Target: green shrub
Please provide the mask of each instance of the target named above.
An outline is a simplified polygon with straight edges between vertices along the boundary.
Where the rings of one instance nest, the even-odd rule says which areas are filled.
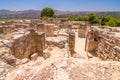
[[[88,21],[92,24],[94,24],[99,23],[99,19],[94,13],[90,13],[89,15],[88,13]]]

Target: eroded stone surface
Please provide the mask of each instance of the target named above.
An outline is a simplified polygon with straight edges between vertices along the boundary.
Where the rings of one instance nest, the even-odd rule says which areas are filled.
[[[46,60],[43,64],[39,65],[35,64],[37,65],[33,64],[35,63],[31,64],[29,63],[22,66],[17,69],[16,69],[11,73],[7,76],[5,80],[24,80],[22,79],[31,80],[119,80],[120,78],[120,71],[119,73],[120,68],[120,64],[119,62],[115,62],[105,61],[107,62],[101,61],[87,61],[83,59],[73,58],[68,59],[66,58],[58,58],[56,59]],[[28,65],[35,65],[33,66],[29,66],[28,68]]]

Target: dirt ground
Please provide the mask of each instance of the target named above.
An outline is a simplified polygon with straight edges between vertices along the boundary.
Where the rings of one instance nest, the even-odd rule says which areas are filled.
[[[86,41],[85,37],[78,37],[78,31],[76,30],[74,30],[76,38],[75,36],[75,52],[81,56],[82,57],[86,59],[95,60],[101,60],[96,56],[94,55],[96,54],[92,54],[85,51],[85,41]]]

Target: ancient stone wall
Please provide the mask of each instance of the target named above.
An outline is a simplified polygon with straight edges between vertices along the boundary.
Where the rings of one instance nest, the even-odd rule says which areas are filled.
[[[69,35],[68,46],[69,44],[69,49],[71,56],[74,54],[75,42],[75,36],[74,32],[70,32]]]
[[[37,23],[36,26],[36,31],[40,32],[44,32],[44,24],[42,23]]]
[[[92,30],[88,32],[86,36],[86,42],[85,47],[85,51],[89,52],[93,52],[91,53],[95,52],[95,50],[97,46],[97,41],[94,39],[98,36],[97,35],[96,36],[97,32],[93,30]]]
[[[34,53],[38,53],[38,54],[43,52],[43,51],[45,44],[45,37],[44,33],[35,33],[35,31],[34,30],[30,30],[32,31],[25,33],[27,34],[22,35],[13,41],[13,43],[10,49],[10,53],[14,55],[16,55],[14,56],[20,59],[27,58],[31,57],[29,56],[32,55]]]
[[[96,49],[96,53],[98,56],[99,57],[103,59],[103,60],[107,60],[107,59],[120,61],[120,36],[113,35],[109,34],[102,34],[98,36],[100,37],[98,38],[100,38],[97,45]]]
[[[72,29],[72,24],[68,23],[69,22],[66,22],[59,24],[60,29],[61,28],[65,28]]]
[[[85,37],[87,32],[90,30],[91,30],[91,26],[88,24],[80,24],[78,30],[78,37]]]
[[[45,24],[44,28],[45,26],[44,31],[46,35],[47,36],[53,36],[54,34],[54,25],[52,24]]]
[[[93,29],[89,32],[88,32],[86,40],[86,46],[85,50],[89,52],[95,52],[93,53],[97,54],[97,56],[104,60],[115,60],[119,61],[120,59],[120,38],[119,34],[120,36],[120,31],[117,30],[116,32],[116,29],[108,28],[102,28],[102,29],[97,27],[93,27]]]
[[[22,23],[19,23],[15,24],[15,26],[16,29],[23,28],[21,29],[26,29],[31,25],[23,23]]]

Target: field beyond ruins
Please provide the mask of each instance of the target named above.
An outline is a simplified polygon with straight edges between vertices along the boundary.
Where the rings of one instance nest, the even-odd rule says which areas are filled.
[[[49,19],[25,19],[0,21],[0,80],[120,80],[120,28],[118,27],[93,26],[90,24],[86,22],[78,21],[69,21],[65,19],[61,19],[57,18],[55,19],[51,18],[47,18]]]

